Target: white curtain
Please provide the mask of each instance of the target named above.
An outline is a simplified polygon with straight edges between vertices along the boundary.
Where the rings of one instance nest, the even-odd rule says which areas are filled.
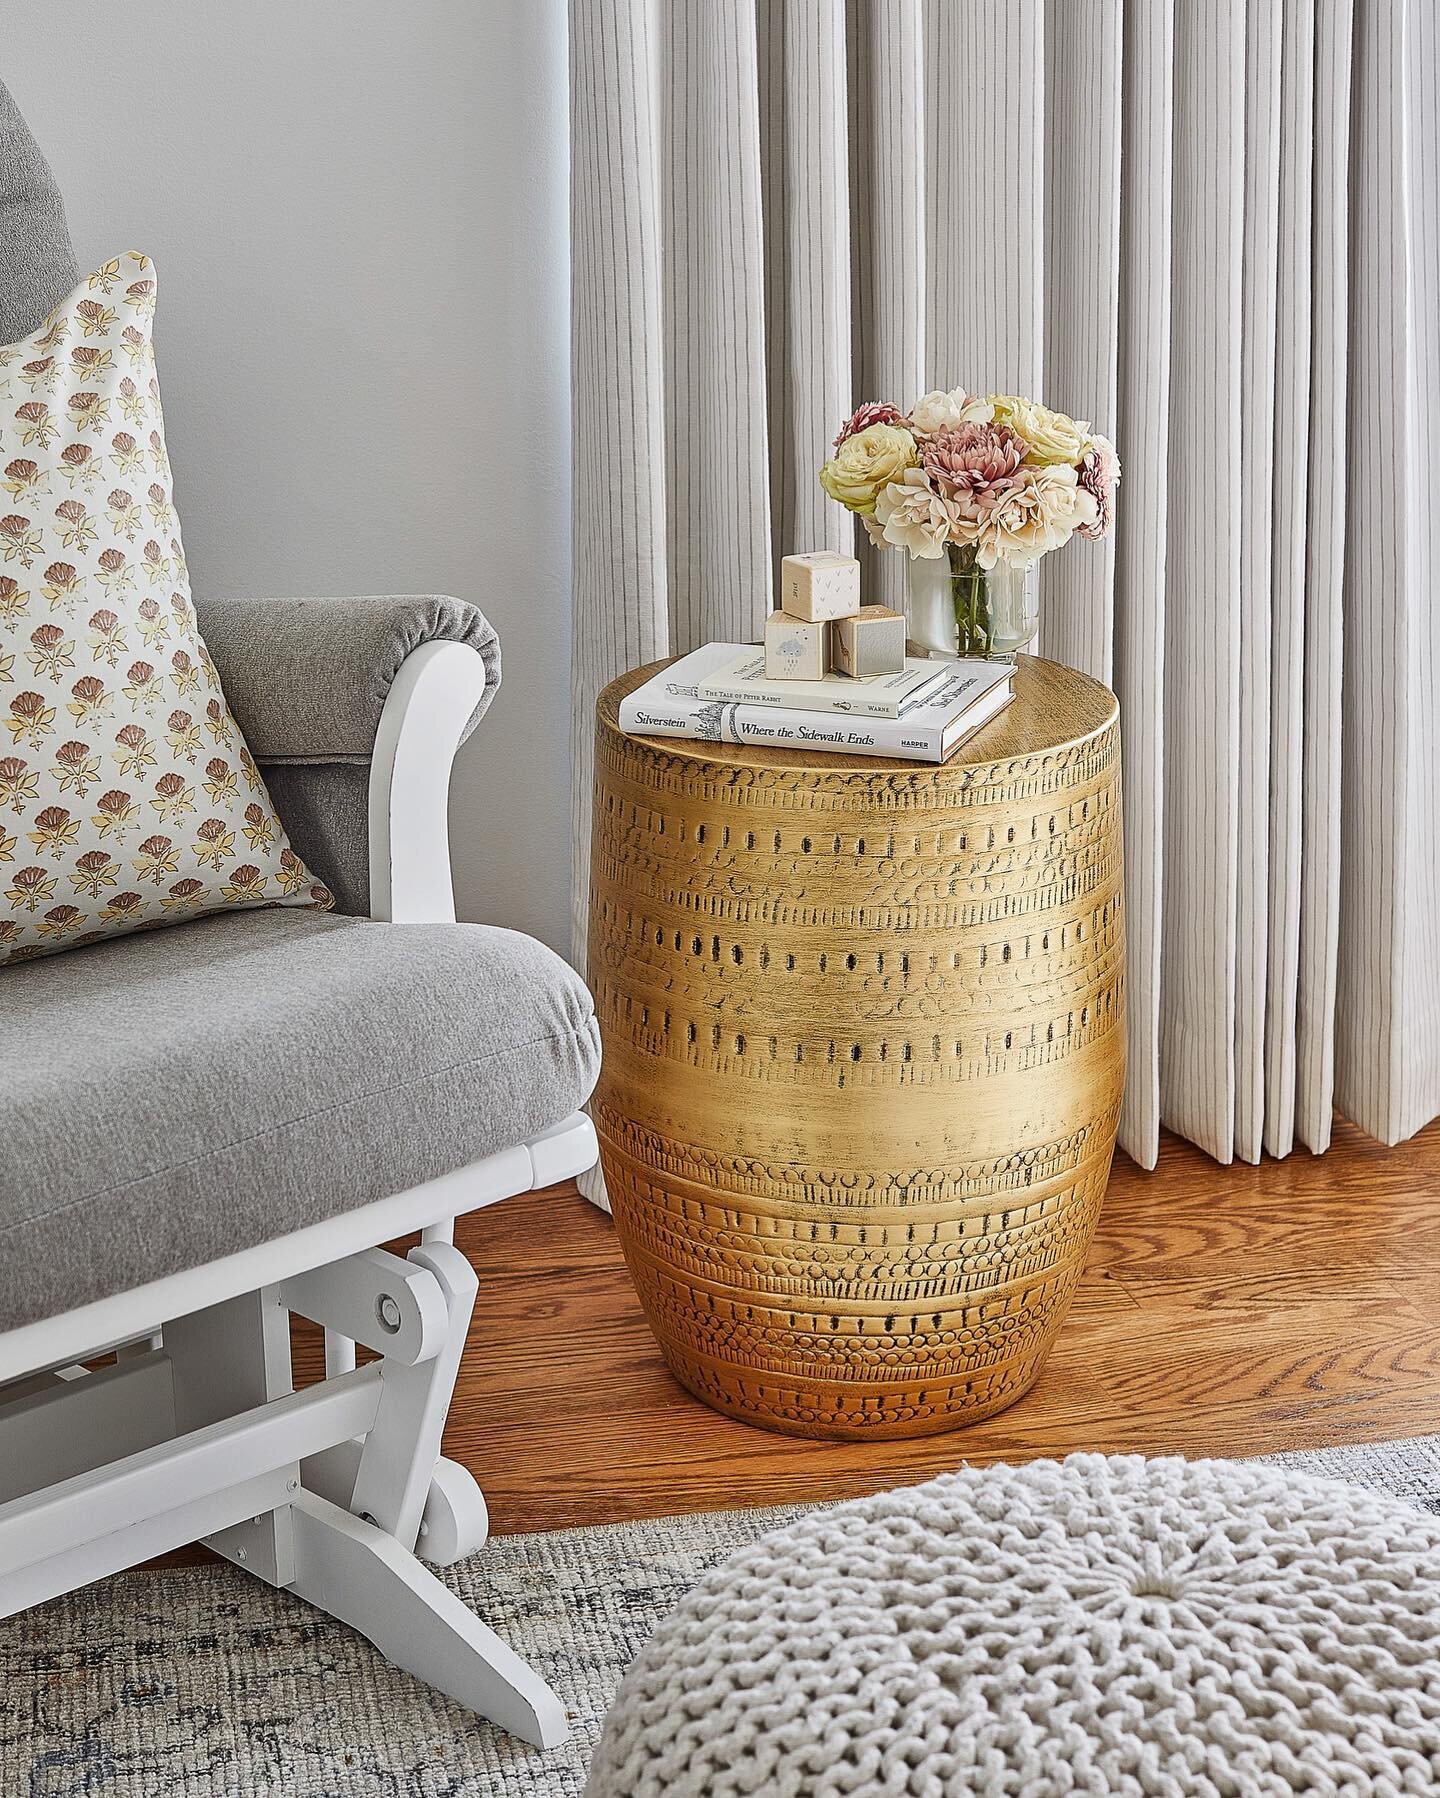
[[[1021,390],[1090,420],[1114,437],[1125,469],[1112,539],[1069,546],[1046,564],[1042,650],[1111,682],[1122,700],[1132,1069],[1120,1140],[1152,1166],[1163,1124],[1223,1161],[1328,1146],[1334,1107],[1377,1138],[1398,1141],[1440,1112],[1440,743],[1436,629],[1440,504],[1440,7],[1420,0],[571,0],[575,464],[575,933],[583,954],[594,695],[619,671],[710,639],[758,637],[780,553],[854,543],[850,520],[821,496],[814,475],[841,418],[863,397],[908,403],[929,386]],[[862,547],[872,594],[902,600],[903,560]]]

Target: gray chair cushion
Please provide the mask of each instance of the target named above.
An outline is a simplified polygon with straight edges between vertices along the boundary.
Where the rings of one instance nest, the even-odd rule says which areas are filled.
[[[79,275],[66,223],[63,204],[52,175],[11,95],[0,81],[0,345],[15,344],[30,334],[78,283]]]
[[[215,916],[11,966],[0,973],[0,1022],[8,1048],[0,1105],[0,1330],[16,1326],[210,1260],[416,1185],[534,1136],[584,1104],[599,1069],[598,1033],[588,991],[554,953],[521,934],[477,925],[400,925],[273,909]]]

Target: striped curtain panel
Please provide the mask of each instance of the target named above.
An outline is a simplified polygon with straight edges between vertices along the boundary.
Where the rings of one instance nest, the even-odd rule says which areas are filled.
[[[1440,578],[1440,7],[1417,0],[571,0],[573,260],[575,940],[583,957],[594,697],[620,671],[714,638],[758,638],[781,553],[826,545],[863,554],[871,597],[904,603],[903,557],[873,552],[814,479],[838,423],[862,397],[908,403],[929,387],[1020,390],[1086,419],[1115,439],[1124,467],[1114,536],[1046,559],[1041,650],[1113,684],[1123,706],[1131,1076],[1120,1140],[1147,1167],[1167,1126],[1223,1161],[1328,1147],[1335,1108],[1386,1143],[1408,1136],[1440,1111],[1440,679],[1436,632]]]

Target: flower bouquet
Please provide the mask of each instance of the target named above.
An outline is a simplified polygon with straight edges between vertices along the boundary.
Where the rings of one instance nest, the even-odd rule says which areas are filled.
[[[906,416],[889,404],[863,404],[844,425],[818,477],[826,493],[859,516],[873,544],[909,550],[911,634],[931,648],[963,656],[1011,656],[1033,639],[1038,627],[1038,606],[1032,573],[1041,556],[1065,543],[1075,532],[1097,538],[1110,529],[1120,469],[1113,445],[1082,422],[1015,395],[970,396],[960,389],[927,393]]]

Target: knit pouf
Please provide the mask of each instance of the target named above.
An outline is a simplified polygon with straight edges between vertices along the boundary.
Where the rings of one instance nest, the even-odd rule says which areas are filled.
[[[1255,1464],[1079,1455],[1015,1468],[971,1469],[818,1513],[764,1537],[713,1570],[659,1627],[621,1683],[590,1772],[586,1798],[828,1798],[832,1794],[901,1794],[913,1798],[1062,1794],[1434,1794],[1440,1791],[1440,1520],[1393,1499]]]

